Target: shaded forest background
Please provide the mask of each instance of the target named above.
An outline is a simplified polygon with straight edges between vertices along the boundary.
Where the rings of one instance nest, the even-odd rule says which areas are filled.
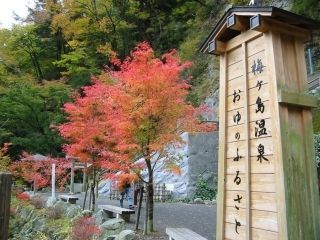
[[[194,105],[198,105],[218,89],[218,63],[217,58],[199,53],[198,48],[217,21],[223,14],[228,4],[239,5],[243,4],[247,5],[248,1],[200,0],[68,0],[61,1],[54,0],[36,0],[35,8],[29,8],[29,16],[25,19],[18,19],[22,23],[9,29],[0,29],[0,145],[10,141],[10,157],[17,158],[24,151],[54,156],[62,155],[60,147],[63,141],[56,131],[55,126],[63,122],[64,118],[62,107],[65,102],[70,100],[73,92],[81,91],[81,87],[90,84],[91,76],[100,75],[103,70],[111,67],[110,60],[116,55],[123,59],[134,47],[138,42],[145,41],[150,43],[158,55],[176,48],[182,59],[193,61],[193,67],[185,73],[192,76],[191,82],[192,88],[189,95],[189,99]],[[320,4],[318,0],[294,0],[292,11],[320,20]],[[320,51],[318,38],[316,35],[312,44],[315,59]]]

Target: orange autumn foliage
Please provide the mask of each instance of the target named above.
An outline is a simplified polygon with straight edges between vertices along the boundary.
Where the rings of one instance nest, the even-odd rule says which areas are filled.
[[[123,62],[118,59],[113,60],[114,67],[93,80],[93,85],[83,88],[82,95],[77,96],[74,103],[67,103],[64,108],[67,115],[68,122],[59,127],[60,134],[70,142],[64,148],[67,154],[79,158],[83,161],[91,161],[95,166],[108,170],[108,176],[117,176],[119,185],[132,181],[134,176],[139,176],[142,169],[147,167],[148,177],[144,180],[147,184],[149,220],[153,222],[153,170],[159,159],[166,159],[167,165],[172,171],[178,174],[179,170],[175,161],[170,161],[172,155],[170,151],[171,147],[182,143],[181,134],[185,131],[210,131],[216,129],[215,125],[202,124],[199,116],[209,110],[204,106],[196,108],[189,104],[186,100],[190,86],[187,79],[181,77],[183,71],[191,66],[190,62],[182,63],[174,50],[165,54],[161,58],[157,58],[153,50],[148,43],[144,42],[139,44]],[[143,161],[134,162],[138,159]]]
[[[55,158],[47,157],[41,160],[35,158],[34,156],[24,152],[20,160],[12,163],[10,167],[10,171],[15,177],[19,177],[30,184],[32,184],[37,190],[41,188],[46,187],[51,185],[52,164],[55,163],[56,165],[56,182],[57,186],[60,190],[64,188],[68,180],[69,180],[70,174],[68,170],[70,169],[70,162],[62,158]]]
[[[181,78],[182,72],[191,66],[191,62],[182,63],[177,55],[175,50],[165,54],[160,58],[156,58],[153,50],[147,42],[138,44],[129,57],[122,62],[118,58],[113,61],[116,66],[116,70],[109,72],[111,77],[116,80],[114,98],[123,115],[122,120],[117,122],[117,128],[125,133],[124,138],[133,148],[135,156],[139,155],[145,157],[146,160],[151,160],[151,155],[157,152],[164,157],[168,156],[166,153],[168,145],[182,142],[180,135],[185,131],[193,132],[196,131],[210,131],[216,129],[216,125],[205,124],[201,124],[199,117],[201,114],[205,113],[209,110],[204,106],[196,108],[186,102],[186,98],[189,92],[190,86],[187,79]],[[173,171],[178,172],[174,166]]]
[[[110,71],[110,75],[115,81],[114,87],[115,93],[112,97],[115,101],[122,116],[116,123],[116,128],[123,133],[122,138],[125,142],[131,146],[131,156],[143,158],[145,164],[141,166],[141,160],[137,166],[147,169],[147,176],[143,180],[146,184],[147,197],[146,210],[147,219],[146,220],[147,232],[151,232],[154,230],[153,226],[154,202],[153,204],[154,184],[153,180],[154,168],[160,159],[164,159],[167,164],[167,168],[176,173],[180,172],[175,158],[172,158],[171,147],[183,142],[181,136],[184,131],[208,131],[213,130],[217,127],[213,125],[201,124],[199,116],[208,109],[205,107],[195,108],[190,104],[186,100],[190,86],[187,82],[188,80],[181,77],[183,71],[191,66],[190,62],[182,63],[174,50],[164,55],[160,58],[156,58],[153,50],[148,43],[143,42],[137,45],[129,57],[122,62],[118,59],[114,60],[116,70]]]
[[[117,104],[113,98],[115,88],[97,80],[93,80],[94,84],[83,88],[82,95],[77,95],[74,103],[68,103],[64,105],[64,110],[67,114],[67,123],[63,124],[58,127],[60,134],[69,142],[64,147],[64,151],[71,156],[78,157],[80,161],[93,163],[95,167],[110,170],[107,175],[112,175],[117,170],[126,170],[129,166],[129,156],[126,151],[132,147],[123,141],[123,132],[116,126],[123,116],[117,107]]]
[[[181,79],[181,73],[191,66],[190,62],[182,63],[174,50],[163,55],[161,59],[157,58],[149,44],[144,42],[139,44],[125,61],[121,62],[118,58],[113,60],[116,70],[108,71],[93,80],[93,85],[84,87],[81,95],[77,95],[74,103],[65,104],[64,109],[67,114],[68,122],[59,127],[60,134],[70,142],[63,148],[68,155],[79,157],[83,161],[90,161],[94,155],[96,161],[95,164],[110,170],[124,170],[125,172],[134,167],[131,160],[138,155],[148,158],[151,153],[160,152],[165,156],[165,150],[167,145],[181,142],[180,134],[184,131],[209,131],[214,129],[215,125],[201,124],[198,117],[202,113],[207,111],[206,107],[195,108],[190,104],[186,103],[186,99],[190,86],[185,79]],[[176,168],[172,169],[177,172]]]

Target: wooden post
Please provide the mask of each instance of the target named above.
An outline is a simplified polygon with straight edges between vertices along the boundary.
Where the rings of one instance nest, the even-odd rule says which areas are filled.
[[[311,108],[318,105],[316,98],[306,95],[307,90],[306,67],[304,53],[304,43],[310,39],[311,31],[320,28],[320,24],[314,21],[274,7],[236,7],[228,10],[201,47],[202,52],[220,55],[220,83],[219,170],[217,208],[217,222],[216,239],[260,240],[299,240],[304,239],[315,240],[320,238],[320,216],[319,195],[317,184],[313,137]],[[220,43],[220,48],[212,43]]]
[[[11,191],[12,179],[11,174],[7,173],[0,172],[0,240],[7,240],[8,238],[8,228],[10,215],[10,211]]]

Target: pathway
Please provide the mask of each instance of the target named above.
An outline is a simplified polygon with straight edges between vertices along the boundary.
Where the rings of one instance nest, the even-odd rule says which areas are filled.
[[[156,201],[155,206],[154,222],[156,230],[159,231],[159,235],[165,235],[165,227],[183,227],[188,228],[207,238],[209,240],[215,240],[216,210],[216,205],[193,204],[179,203],[157,203]],[[108,204],[112,205],[119,206],[119,201],[114,200],[110,200],[106,197],[100,196],[97,200],[97,205],[104,204]],[[145,210],[144,205],[141,214],[141,218],[139,228],[143,230],[143,226]],[[135,216],[131,216],[131,221],[128,225],[128,228],[134,228]],[[82,204],[83,200],[83,196],[81,196],[78,202]],[[127,207],[126,202],[124,202],[124,207]]]

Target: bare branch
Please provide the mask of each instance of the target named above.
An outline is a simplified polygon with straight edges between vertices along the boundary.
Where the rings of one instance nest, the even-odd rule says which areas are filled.
[[[152,171],[154,171],[154,169],[159,160],[163,157],[162,152],[160,153],[159,154],[152,167]]]

